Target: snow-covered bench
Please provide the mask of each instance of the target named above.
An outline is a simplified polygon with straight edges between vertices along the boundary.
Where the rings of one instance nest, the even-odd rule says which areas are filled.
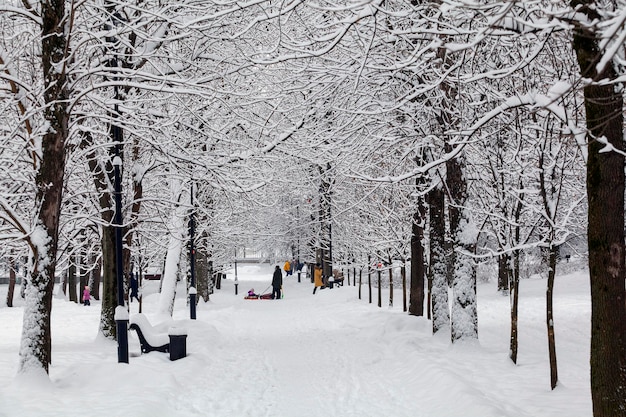
[[[158,333],[149,322],[147,318],[144,314],[139,313],[131,316],[129,328],[136,331],[140,342],[142,353],[147,353],[153,351],[168,353],[170,348],[170,339],[168,334],[164,333]]]
[[[343,272],[339,270],[335,269],[332,272],[334,273],[329,277],[328,282],[328,287],[332,289],[334,285],[343,286],[344,278]]]

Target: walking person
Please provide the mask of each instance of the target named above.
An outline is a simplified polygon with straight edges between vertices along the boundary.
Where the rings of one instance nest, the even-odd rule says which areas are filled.
[[[280,299],[281,297],[282,277],[282,273],[279,266],[277,265],[274,272],[272,282],[273,291],[272,294],[272,299]]]
[[[90,306],[90,291],[89,286],[85,286],[84,288],[83,295],[83,305],[86,306]]]
[[[314,295],[318,287],[324,288],[324,284],[322,274],[322,269],[319,263],[313,268],[314,288],[313,293]]]
[[[130,283],[130,297],[129,295],[130,300],[128,301],[132,302],[133,297],[134,298],[139,302],[138,293],[138,280],[132,275],[131,274]]]

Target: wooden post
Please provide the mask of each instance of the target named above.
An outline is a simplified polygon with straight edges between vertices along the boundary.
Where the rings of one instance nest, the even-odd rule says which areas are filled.
[[[406,312],[407,310],[407,299],[406,270],[404,262],[401,268],[401,276],[402,284],[403,304],[403,311]]]

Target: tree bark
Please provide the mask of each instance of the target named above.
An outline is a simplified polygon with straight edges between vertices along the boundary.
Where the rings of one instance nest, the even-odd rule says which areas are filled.
[[[319,217],[320,231],[319,246],[322,269],[325,278],[324,283],[332,274],[332,225],[331,202],[332,202],[331,191],[332,180],[331,177],[331,163],[325,163],[327,164],[318,166],[320,177],[319,200]]]
[[[554,282],[556,273],[557,253],[558,248],[552,245],[549,249],[549,258],[548,262],[549,266],[547,283],[546,300],[546,318],[549,356],[550,370],[551,389],[555,388],[558,381],[558,375],[554,326],[553,305],[553,296]]]
[[[518,344],[518,318],[519,296],[520,266],[520,249],[515,249],[512,254],[513,262],[513,271],[512,271],[509,296],[510,297],[511,311],[510,350],[510,357],[513,363],[517,364]],[[520,221],[523,205],[523,200],[524,193],[521,193],[521,197],[517,202],[514,214],[515,224],[514,231],[515,245],[520,244],[521,232]],[[521,190],[525,189],[523,183],[520,179],[519,188]]]
[[[12,257],[10,261],[9,276],[9,282],[6,303],[8,307],[13,307],[13,303],[14,293],[16,282],[15,260]]]
[[[372,292],[371,275],[372,269],[371,258],[368,254],[368,280],[369,300],[369,304],[373,303],[372,302]]]
[[[100,323],[100,331],[106,338],[116,339],[117,335],[116,323],[114,319],[115,309],[117,305],[116,269],[115,254],[115,229],[110,223],[102,226],[102,237],[101,241],[102,255],[103,284]],[[108,211],[102,213],[103,219],[108,216]]]
[[[474,252],[475,246],[475,239],[472,235],[473,224],[470,213],[466,206],[468,201],[467,182],[465,178],[465,159],[463,155],[459,155],[446,163],[446,182],[451,201],[448,207],[450,222],[450,232],[452,236],[454,249],[451,253],[453,299],[451,313],[451,337],[453,341],[478,338],[477,302],[476,295],[476,273],[470,254]]]
[[[79,288],[78,286],[80,304],[84,302],[83,295],[83,291],[85,287],[89,285],[89,277],[87,271],[86,264],[85,260],[87,259],[82,255],[77,256],[77,269],[79,281]]]
[[[184,218],[187,210],[183,205],[177,205],[172,211],[170,225],[171,223],[169,241],[166,256],[160,296],[157,310],[161,314],[172,316],[174,309],[177,286],[179,279],[181,257],[183,250],[183,241],[187,241],[187,229],[184,224]],[[179,185],[173,190],[174,200],[179,204],[181,200],[182,190]]]
[[[498,291],[503,293],[505,296],[509,289],[509,285],[511,273],[511,264],[510,266],[511,258],[508,253],[503,253],[498,256]]]
[[[429,280],[432,281],[431,297],[432,305],[432,324],[433,334],[444,328],[449,327],[450,319],[448,303],[448,293],[447,268],[445,252],[445,219],[444,214],[445,192],[439,187],[435,187],[427,194],[427,204],[429,205],[430,247],[430,267]]]
[[[596,25],[587,25],[593,21],[602,22],[602,17],[597,11],[602,5],[594,1],[574,0],[571,5],[578,8],[578,13],[587,15],[585,22],[574,22],[574,36],[573,47],[576,53],[582,76],[593,81],[584,88],[584,99],[586,116],[588,149],[587,174],[589,267],[591,286],[591,386],[594,417],[626,416],[626,331],[624,235],[624,158],[619,152],[600,152],[606,146],[596,139],[602,138],[618,150],[624,151],[623,120],[623,101],[622,90],[610,82],[594,83],[601,80],[613,81],[618,77],[611,62],[598,72],[598,63],[604,52],[600,48],[600,35],[595,32]]]
[[[418,206],[414,214],[413,219],[411,241],[411,274],[409,304],[409,315],[423,316],[424,312],[424,304],[425,294],[424,290],[425,262],[425,253],[423,244],[424,238],[425,211],[424,202],[424,198],[420,196],[418,199]]]
[[[403,312],[407,312],[407,298],[406,277],[406,268],[404,264],[404,262],[400,269],[402,285],[403,305]]]
[[[68,48],[66,34],[62,31],[68,26],[64,0],[50,0],[41,3],[42,43],[41,55],[43,72],[43,101],[45,105],[43,117],[47,125],[41,141],[41,157],[35,179],[36,191],[34,207],[38,207],[33,235],[28,239],[31,251],[30,274],[25,292],[24,318],[20,352],[19,372],[24,373],[43,368],[47,374],[51,360],[51,329],[50,324],[58,242],[58,229],[62,200],[69,118],[67,110],[69,100],[65,65]]]
[[[101,258],[95,255],[91,255],[91,260],[90,264],[94,266],[91,272],[91,278],[89,284],[91,288],[91,293],[92,297],[96,300],[100,300],[100,291],[101,275],[101,271],[102,265]]]
[[[202,298],[206,302],[208,302],[210,298],[209,288],[208,261],[206,253],[201,247],[196,250],[195,264],[197,292],[201,296],[197,299]]]
[[[77,303],[78,301],[77,289],[76,274],[76,266],[71,260],[68,270],[68,289],[69,301]]]
[[[510,343],[510,358],[513,363],[517,364],[518,346],[518,317],[519,295],[519,250],[514,255],[514,261],[515,265],[512,278],[512,282],[510,286],[511,314],[510,312],[511,320]]]

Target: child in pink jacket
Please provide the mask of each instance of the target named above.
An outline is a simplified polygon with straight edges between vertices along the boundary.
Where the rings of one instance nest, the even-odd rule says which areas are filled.
[[[85,286],[84,288],[83,295],[83,302],[84,306],[89,306],[90,304],[90,291],[89,286]]]

